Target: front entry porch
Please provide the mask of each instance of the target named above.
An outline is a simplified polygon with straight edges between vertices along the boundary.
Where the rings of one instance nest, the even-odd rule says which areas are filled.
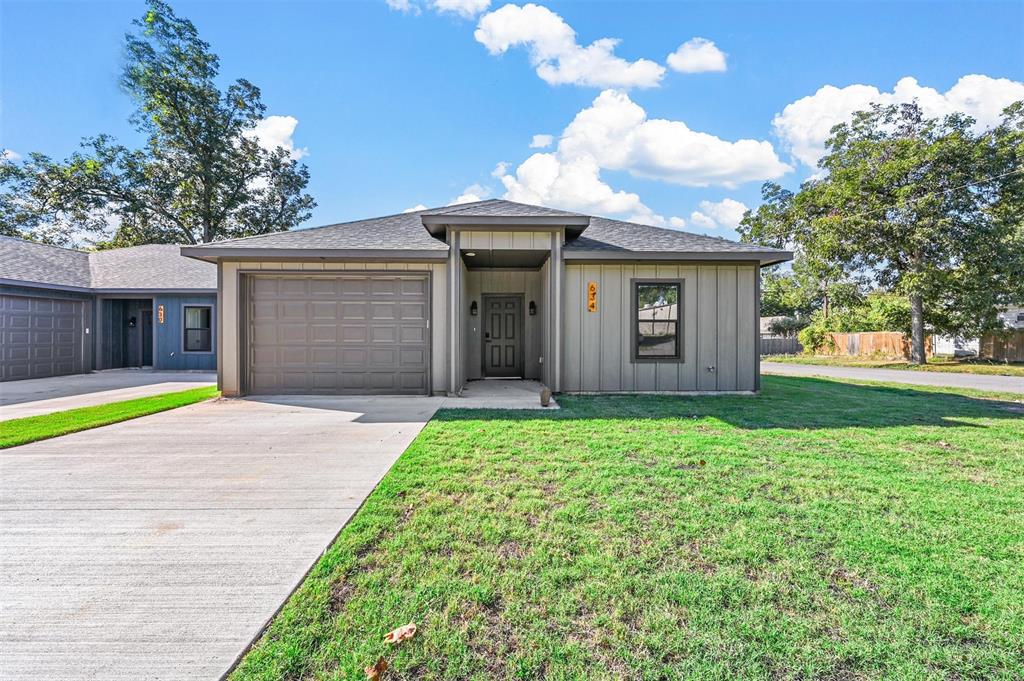
[[[453,330],[456,342],[452,344],[452,361],[457,370],[454,394],[479,394],[485,389],[491,398],[497,393],[508,394],[512,392],[528,394],[530,403],[539,402],[539,392],[545,384],[554,391],[552,363],[555,323],[551,243],[550,235],[545,235],[548,249],[500,249],[462,248],[457,263],[453,315],[457,320]],[[481,382],[493,383],[495,379],[519,379],[514,389],[508,381],[502,381],[502,389],[482,387]]]
[[[443,404],[443,408],[468,409],[545,409],[541,403],[541,393],[545,386],[541,382],[534,380],[504,379],[471,380],[464,386],[459,396],[447,398]],[[553,396],[547,409],[560,409]]]

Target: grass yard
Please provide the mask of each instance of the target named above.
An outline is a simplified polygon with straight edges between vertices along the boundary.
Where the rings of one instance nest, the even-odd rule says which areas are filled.
[[[110,424],[176,408],[216,397],[219,393],[215,385],[187,390],[87,407],[4,421],[0,421],[0,449],[11,447]]]
[[[1024,678],[1024,407],[1018,395],[983,400],[980,393],[772,376],[759,397],[561,397],[561,412],[440,412],[395,465],[233,674],[232,679],[363,679],[363,668],[384,656],[391,665],[385,679],[535,679]],[[382,641],[385,632],[411,621],[420,626],[416,637],[393,648]]]
[[[958,359],[943,357],[930,357],[925,365],[913,365],[906,361],[881,357],[856,357],[836,356],[774,355],[764,358],[765,361],[796,364],[891,369],[953,373],[962,373],[1024,377],[1024,363],[1008,363],[979,359]]]

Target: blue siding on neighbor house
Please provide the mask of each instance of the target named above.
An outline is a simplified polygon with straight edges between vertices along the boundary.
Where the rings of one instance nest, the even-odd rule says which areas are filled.
[[[216,295],[157,295],[154,299],[154,369],[194,370],[216,370],[216,321],[217,317],[216,302]],[[209,305],[212,309],[211,352],[207,353],[183,352],[184,334],[183,330],[184,316],[183,307],[187,305]],[[164,305],[165,317],[163,325],[158,321],[158,311],[160,305]]]

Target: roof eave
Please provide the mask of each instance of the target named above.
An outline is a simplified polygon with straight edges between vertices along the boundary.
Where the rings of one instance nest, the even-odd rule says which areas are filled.
[[[546,227],[555,227],[578,228],[569,230],[575,233],[581,233],[590,223],[590,217],[582,215],[578,216],[569,215],[563,216],[483,216],[435,214],[421,216],[422,223],[433,236],[440,236],[444,235],[446,227],[463,225],[468,226]]]
[[[430,250],[420,249],[335,249],[257,248],[220,248],[204,246],[181,247],[182,256],[215,263],[222,259],[261,259],[306,260],[311,259],[383,261],[395,260],[410,261],[446,261],[448,256],[448,248]]]
[[[755,261],[762,267],[788,261],[793,258],[793,252],[781,251],[760,252],[756,251],[637,251],[617,250],[613,251],[601,250],[565,250],[562,257],[567,261],[632,261],[636,262],[650,260],[669,261]]]

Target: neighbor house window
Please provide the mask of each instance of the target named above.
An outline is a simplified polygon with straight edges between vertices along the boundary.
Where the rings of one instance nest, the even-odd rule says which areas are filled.
[[[681,358],[680,330],[679,325],[682,282],[653,282],[634,282],[634,360],[641,361],[648,360],[652,361]]]
[[[212,348],[211,323],[211,306],[185,306],[184,311],[184,351],[189,352],[210,352]]]

